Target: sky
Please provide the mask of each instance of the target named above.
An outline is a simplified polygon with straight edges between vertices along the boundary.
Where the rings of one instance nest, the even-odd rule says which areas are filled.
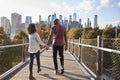
[[[15,12],[22,15],[22,22],[25,22],[25,17],[27,16],[31,16],[32,18],[32,22],[38,22],[39,18],[39,14],[40,16],[41,14],[42,20],[47,20],[48,15],[50,15],[54,14],[54,11],[57,15],[57,18],[59,15],[63,15],[63,19],[64,17],[68,19],[69,19],[69,15],[73,15],[74,12],[78,13],[77,14],[77,22],[81,17],[83,26],[84,24],[87,20],[87,18],[91,18],[90,19],[92,23],[92,27],[94,23],[94,15],[98,15],[98,23],[100,27],[100,28],[104,28],[106,24],[110,24],[117,25],[119,22],[120,24],[120,0],[0,0],[0,17],[2,17],[4,16],[11,20],[11,13],[13,13]]]

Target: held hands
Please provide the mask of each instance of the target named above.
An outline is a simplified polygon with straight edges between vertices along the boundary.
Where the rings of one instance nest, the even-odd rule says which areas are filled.
[[[65,44],[65,50],[69,49],[68,48],[67,44],[66,46]]]
[[[45,47],[48,51],[49,47],[48,44],[47,46],[46,44]]]

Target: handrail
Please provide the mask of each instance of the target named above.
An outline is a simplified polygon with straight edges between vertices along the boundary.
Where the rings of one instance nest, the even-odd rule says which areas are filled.
[[[27,59],[23,62],[21,62],[12,68],[0,75],[0,80],[6,79],[5,80],[11,77],[11,76],[8,75],[13,75],[13,73],[14,73],[18,70],[20,69],[27,64],[28,64],[29,60]],[[28,43],[25,43],[21,44],[16,44],[12,45],[0,46],[0,48],[7,48],[11,47],[22,46],[30,44]],[[40,53],[41,51],[41,53],[44,52],[45,48],[42,48],[44,49],[41,49]]]
[[[0,46],[0,48],[4,48],[13,47],[19,46],[28,45],[30,43],[25,43],[21,44],[17,44],[11,45]]]
[[[117,50],[108,48],[100,47],[103,46],[103,40],[101,36],[97,36],[97,43],[96,41],[97,45],[97,46],[90,45],[84,44],[82,42],[83,39],[79,38],[79,41],[76,42],[74,39],[69,41],[68,40],[69,45],[70,46],[68,46],[72,55],[75,56],[77,61],[81,64],[82,64],[82,65],[88,72],[88,73],[92,74],[90,75],[92,76],[96,79],[99,80],[103,80],[103,78],[107,78],[107,79],[111,80],[111,76],[109,77],[105,77],[108,75],[104,74],[103,76],[103,58],[104,50],[106,52],[110,52],[111,53],[120,55],[120,50]],[[96,73],[93,68],[93,72],[92,69],[89,68],[91,67],[88,67],[84,62],[83,64],[83,60],[82,57],[83,59],[82,55],[83,57],[82,50],[83,48],[81,47],[84,47],[96,49],[95,53],[96,51],[97,55],[96,53],[96,59],[94,67],[96,67]],[[78,46],[77,49],[79,51],[75,51],[76,46]]]
[[[67,41],[70,43],[77,45],[81,45],[82,46],[94,48],[99,49],[104,51],[111,52],[115,53],[120,54],[120,50],[115,50],[107,48],[100,47],[96,46],[88,45],[75,42],[73,42]]]

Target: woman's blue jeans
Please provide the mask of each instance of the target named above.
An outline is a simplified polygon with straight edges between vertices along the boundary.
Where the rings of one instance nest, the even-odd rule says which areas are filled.
[[[29,66],[29,70],[30,74],[33,74],[32,70],[33,72],[33,64],[34,60],[34,56],[35,54],[36,58],[38,69],[40,69],[40,51],[36,52],[38,53],[30,53],[30,59]]]

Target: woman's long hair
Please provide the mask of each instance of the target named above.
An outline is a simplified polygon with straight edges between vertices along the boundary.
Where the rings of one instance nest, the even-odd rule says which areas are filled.
[[[31,25],[30,23],[27,29],[29,34],[35,33],[36,31],[35,24],[31,23]]]

